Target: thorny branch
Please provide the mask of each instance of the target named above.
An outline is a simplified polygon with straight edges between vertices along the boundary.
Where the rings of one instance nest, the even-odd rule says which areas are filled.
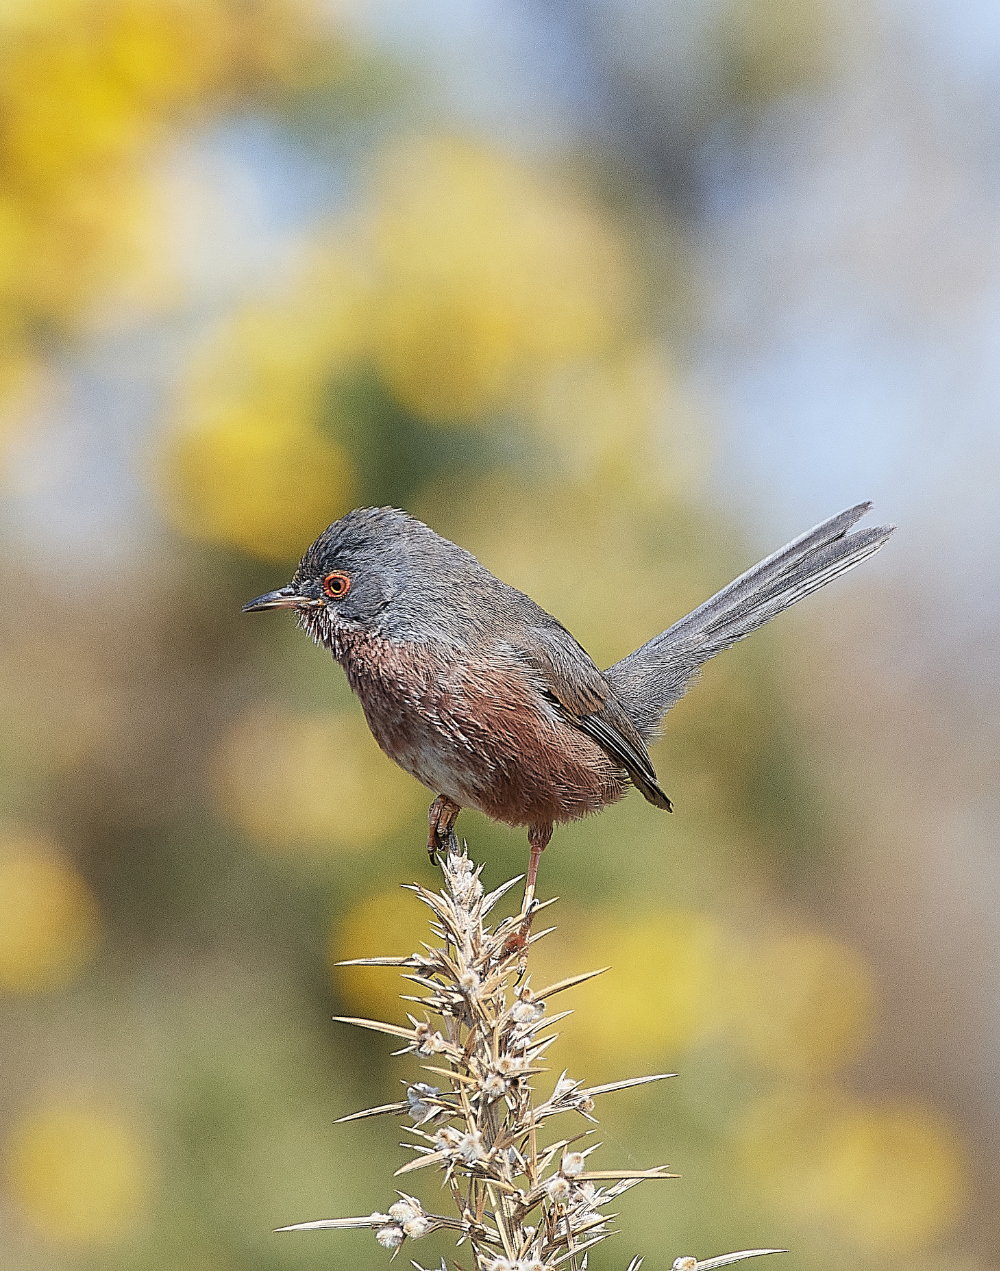
[[[608,968],[573,976],[536,991],[522,975],[526,961],[521,914],[489,927],[485,920],[500,899],[520,880],[515,877],[487,895],[480,881],[480,872],[454,839],[443,863],[444,889],[437,894],[415,884],[408,888],[429,908],[434,943],[409,956],[356,959],[339,965],[395,966],[422,992],[406,997],[418,1007],[406,1027],[369,1019],[337,1017],[341,1021],[387,1034],[405,1043],[395,1054],[417,1053],[440,1084],[419,1082],[407,1087],[407,1099],[356,1112],[342,1122],[387,1114],[408,1117],[413,1158],[395,1172],[397,1176],[432,1167],[441,1172],[457,1212],[452,1216],[427,1212],[417,1198],[401,1191],[385,1213],[294,1224],[279,1230],[371,1228],[381,1245],[395,1254],[404,1243],[443,1228],[457,1232],[458,1244],[469,1243],[475,1271],[550,1271],[568,1262],[574,1271],[585,1271],[588,1250],[614,1233],[606,1206],[639,1182],[674,1178],[663,1165],[643,1170],[590,1170],[588,1158],[601,1145],[574,1146],[593,1131],[584,1130],[542,1145],[539,1132],[550,1117],[573,1112],[593,1124],[596,1097],[673,1076],[659,1073],[588,1088],[563,1072],[549,1098],[535,1104],[531,1078],[546,1070],[542,1060],[557,1035],[548,1030],[569,1012],[545,1016],[547,1000]],[[748,1250],[702,1261],[687,1256],[674,1260],[675,1271],[704,1271],[777,1250]],[[528,948],[549,932],[541,930],[528,938]],[[633,1259],[627,1271],[637,1271],[642,1259]]]

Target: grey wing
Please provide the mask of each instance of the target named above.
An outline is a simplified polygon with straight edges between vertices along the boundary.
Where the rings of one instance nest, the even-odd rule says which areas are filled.
[[[673,811],[671,801],[659,785],[657,775],[644,744],[630,725],[628,731],[633,734],[635,741],[627,738],[619,720],[612,723],[597,714],[573,719],[573,723],[590,736],[612,757],[618,760],[627,771],[633,783],[650,803],[667,811]]]
[[[604,672],[642,738],[652,738],[668,709],[682,696],[690,679],[705,661],[753,632],[785,609],[861,563],[881,548],[896,527],[878,527],[847,534],[851,526],[872,508],[867,501],[830,518],[754,566],[677,623]]]
[[[543,690],[565,720],[589,736],[610,756],[625,768],[634,784],[649,802],[668,811],[672,810],[671,801],[661,788],[644,742],[604,676],[568,631],[552,618],[552,625],[534,629],[526,655],[533,668],[540,673],[545,686]]]

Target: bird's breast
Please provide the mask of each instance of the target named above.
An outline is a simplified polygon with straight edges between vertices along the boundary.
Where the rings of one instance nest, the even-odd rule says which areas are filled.
[[[623,769],[583,733],[566,722],[534,681],[534,674],[512,649],[498,645],[459,650],[441,644],[396,642],[368,635],[343,639],[341,661],[353,691],[358,695],[374,738],[386,754],[434,792],[444,794],[462,806],[471,806],[504,823],[519,825],[578,819],[620,798],[629,785]]]

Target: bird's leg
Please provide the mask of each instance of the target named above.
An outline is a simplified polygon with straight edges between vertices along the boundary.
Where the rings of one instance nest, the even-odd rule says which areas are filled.
[[[540,855],[550,840],[553,830],[553,823],[549,823],[541,825],[528,825],[528,837],[530,848],[530,856],[522,912],[530,929],[530,915],[534,900],[536,881]]]
[[[432,865],[436,863],[438,851],[448,851],[449,841],[454,839],[453,828],[458,814],[461,810],[460,806],[444,795],[439,795],[431,804],[428,815],[429,829],[427,848]]]
[[[527,968],[527,951],[533,914],[535,887],[540,856],[551,837],[553,830],[553,823],[540,825],[528,825],[528,837],[530,848],[530,856],[523,903],[520,918],[520,924],[506,940],[501,954],[520,953],[517,980],[521,979]]]

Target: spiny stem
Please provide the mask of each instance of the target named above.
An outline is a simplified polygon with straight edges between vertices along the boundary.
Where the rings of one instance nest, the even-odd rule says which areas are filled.
[[[405,997],[419,1009],[406,1026],[357,1017],[337,1017],[339,1021],[383,1033],[405,1043],[397,1054],[414,1053],[427,1060],[425,1070],[447,1083],[445,1089],[420,1082],[407,1087],[407,1100],[373,1107],[339,1119],[344,1122],[383,1114],[409,1117],[415,1157],[394,1172],[398,1176],[431,1167],[441,1170],[457,1216],[428,1213],[418,1199],[400,1191],[386,1213],[298,1224],[280,1230],[369,1227],[379,1242],[395,1254],[404,1242],[443,1228],[453,1230],[470,1246],[475,1271],[551,1271],[568,1262],[573,1271],[584,1271],[588,1250],[614,1233],[606,1205],[637,1183],[674,1178],[665,1168],[587,1170],[592,1147],[581,1151],[573,1145],[592,1129],[540,1144],[540,1128],[550,1117],[571,1113],[594,1125],[595,1098],[672,1075],[634,1077],[590,1088],[562,1073],[548,1098],[536,1102],[532,1078],[546,1070],[541,1060],[558,1035],[548,1031],[565,1013],[545,1016],[548,999],[609,969],[583,972],[534,991],[526,974],[530,948],[549,931],[529,935],[531,918],[545,906],[534,901],[535,870],[530,867],[521,913],[490,928],[484,919],[517,878],[486,895],[477,869],[451,833],[441,860],[444,888],[437,893],[413,884],[408,889],[431,910],[431,929],[438,940],[409,955],[349,960],[339,965],[394,966],[419,993]],[[702,1271],[775,1250],[750,1250],[701,1263],[692,1258],[676,1259],[675,1271]],[[638,1271],[640,1260],[632,1259],[628,1271]]]

